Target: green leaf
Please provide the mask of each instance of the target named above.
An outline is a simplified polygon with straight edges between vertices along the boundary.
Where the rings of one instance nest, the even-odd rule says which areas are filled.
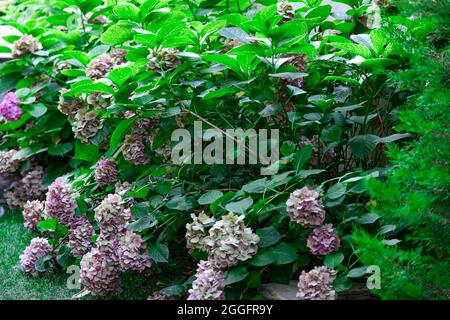
[[[57,219],[53,218],[49,219],[47,219],[40,222],[39,223],[37,226],[40,231],[55,231],[58,223]]]
[[[236,72],[237,73],[241,73],[241,70],[237,61],[233,58],[227,55],[223,54],[205,54],[201,56],[203,60],[216,63],[223,65]]]
[[[280,243],[274,247],[270,248],[269,251],[273,257],[275,266],[276,265],[281,265],[290,263],[296,260],[297,259],[297,255],[296,251],[292,246],[285,242],[281,242],[283,243]]]
[[[294,165],[296,173],[297,174],[299,174],[304,166],[304,165],[310,161],[312,154],[312,146],[306,145],[308,146],[304,146],[299,150],[295,153],[294,161]]]
[[[117,68],[110,72],[107,77],[115,84],[119,87],[120,87],[127,82],[130,78],[134,76],[134,72],[132,68],[128,67],[124,67],[122,68]]]
[[[125,2],[124,2],[117,5],[113,7],[113,12],[119,19],[128,20],[139,22],[139,15],[140,11],[138,7],[131,3]]]
[[[275,261],[274,257],[272,253],[268,251],[263,251],[265,252],[260,253],[255,256],[250,260],[250,264],[254,266],[261,267],[268,265],[273,264]]]
[[[326,195],[330,199],[337,199],[341,197],[345,194],[346,190],[346,185],[345,185],[341,183],[337,183],[329,188]]]
[[[130,28],[120,25],[116,24],[114,25],[113,25],[105,31],[102,35],[100,39],[102,43],[106,44],[113,45],[121,44],[128,40],[132,39],[133,35],[133,33]]]
[[[373,223],[379,219],[380,217],[380,216],[374,213],[366,213],[368,214],[364,214],[363,216],[356,220],[359,224],[369,224]]]
[[[274,226],[264,228],[258,229],[257,228],[256,233],[260,239],[260,241],[258,245],[260,248],[263,248],[271,246],[275,244],[281,239],[281,235]]]
[[[159,263],[165,263],[168,261],[169,255],[169,249],[167,245],[162,243],[153,243],[148,246],[148,251],[150,256],[154,262]]]
[[[349,271],[347,275],[348,278],[359,278],[363,276],[367,273],[367,268],[365,267],[357,267],[359,268],[354,268]]]
[[[349,142],[349,146],[351,151],[357,158],[362,159],[363,159],[369,156],[375,148],[379,137],[378,137],[374,135],[360,135],[352,138]]]
[[[326,19],[330,16],[331,10],[332,9],[331,5],[322,5],[324,6],[319,6],[309,11],[305,16],[306,19],[313,19],[317,21],[318,22],[320,22]]]
[[[182,211],[188,211],[192,209],[193,208],[193,204],[190,198],[187,197],[183,195],[177,195],[172,198],[166,203],[166,207],[170,209]]]
[[[75,259],[71,253],[69,249],[66,245],[62,246],[61,246],[56,257],[56,262],[61,266],[64,268],[66,268],[73,264],[75,261]]]
[[[133,222],[128,224],[128,229],[135,232],[141,232],[146,230],[154,226],[157,222],[153,216],[149,215],[145,216],[144,216]]]
[[[225,278],[224,283],[225,286],[242,281],[244,279],[249,275],[249,273],[246,267],[241,266],[232,269],[228,272]]]
[[[228,203],[225,207],[225,209],[234,213],[241,214],[245,214],[246,210],[253,204],[253,200],[251,197],[247,197],[247,198],[240,200],[240,201]]]
[[[268,181],[267,178],[263,178],[251,182],[243,186],[242,185],[242,190],[249,193],[262,193],[266,190]]]
[[[104,83],[100,82],[95,82],[95,83],[91,80],[85,80],[77,83],[73,85],[72,86],[67,94],[68,95],[76,95],[93,93],[97,92],[106,93],[113,95],[114,91],[111,87]]]
[[[335,43],[330,43],[330,45],[338,49],[343,50],[350,53],[361,56],[364,58],[368,59],[372,58],[372,54],[370,50],[367,48],[363,46],[356,44],[351,43],[347,43],[333,42]]]
[[[128,119],[119,123],[119,124],[113,132],[111,136],[110,143],[110,149],[115,150],[116,148],[120,143],[125,135],[128,131],[129,127],[131,126],[134,121],[133,119]]]
[[[375,71],[382,72],[388,67],[397,63],[397,61],[393,59],[385,58],[374,58],[372,59],[367,59],[364,61],[360,63],[360,67],[367,68]]]
[[[27,109],[27,112],[32,116],[36,118],[38,118],[45,114],[47,111],[47,107],[45,104],[39,103],[37,104],[29,105]]]
[[[49,146],[48,151],[49,154],[55,156],[61,156],[73,150],[73,144],[72,142],[62,143],[64,144],[53,145]]]
[[[331,269],[337,268],[336,267],[340,264],[341,264],[344,259],[344,255],[343,254],[338,252],[339,253],[334,253],[327,255],[324,261],[324,265]]]
[[[210,204],[217,200],[218,199],[223,196],[223,193],[221,191],[217,190],[210,190],[204,194],[198,199],[198,203],[201,205],[205,205]]]
[[[97,161],[99,157],[99,147],[95,145],[87,144],[85,144],[78,140],[76,140],[75,151],[75,159],[86,161],[90,162]]]
[[[223,96],[236,93],[239,89],[233,86],[229,86],[231,87],[224,87],[216,90],[210,91],[207,92],[204,96],[200,95],[204,100],[208,100],[222,97]]]
[[[49,254],[46,255],[38,259],[35,263],[35,269],[39,272],[45,272],[47,268],[46,265],[50,260],[51,262],[52,256]]]

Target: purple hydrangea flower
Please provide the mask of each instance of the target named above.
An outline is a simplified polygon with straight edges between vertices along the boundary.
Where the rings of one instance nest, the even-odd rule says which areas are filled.
[[[71,222],[74,216],[76,205],[72,192],[70,184],[67,184],[62,178],[58,178],[49,186],[46,198],[45,207],[47,214],[49,217],[58,219],[60,223],[67,225]]]
[[[101,159],[98,163],[95,170],[95,179],[97,183],[101,186],[105,186],[118,181],[117,177],[118,173],[116,166],[116,161],[112,158],[109,158],[105,159]]]
[[[35,276],[39,275],[40,272],[36,269],[35,265],[38,260],[46,255],[51,254],[52,250],[52,246],[49,244],[48,240],[44,238],[39,238],[37,237],[32,239],[30,245],[25,249],[23,253],[20,257],[20,263],[23,271],[28,274]]]
[[[199,262],[197,271],[196,278],[192,284],[192,287],[189,291],[189,296],[187,300],[224,300],[224,277],[222,271],[213,267],[213,265],[208,261],[203,260]]]
[[[327,267],[322,266],[320,267],[316,267],[308,272],[302,271],[302,272],[299,278],[298,287],[297,297],[301,300],[336,300],[336,293],[332,286],[333,282],[335,278],[335,271],[327,268]]]
[[[92,244],[91,240],[94,233],[94,229],[90,223],[85,216],[73,219],[70,224],[70,230],[69,237],[68,246],[74,256],[82,256],[91,250]]]
[[[4,117],[6,120],[11,121],[16,121],[20,119],[23,113],[21,108],[20,107],[20,102],[18,98],[15,93],[11,92],[9,92],[4,96],[3,100],[0,104],[0,115]]]
[[[318,192],[313,189],[310,189],[307,185],[302,188],[294,191],[290,196],[286,203],[286,209],[288,213],[291,220],[300,224],[305,227],[309,227],[322,224],[325,218],[325,210],[321,200]]]
[[[326,255],[330,253],[338,250],[340,246],[340,240],[338,236],[335,232],[332,224],[326,224],[313,230],[312,234],[308,237],[307,241],[307,245],[310,249],[312,254],[317,255]]]

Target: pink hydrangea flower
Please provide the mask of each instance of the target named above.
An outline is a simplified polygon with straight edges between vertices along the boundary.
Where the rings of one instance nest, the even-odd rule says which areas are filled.
[[[3,100],[0,104],[0,115],[4,117],[6,120],[11,121],[16,121],[20,119],[23,113],[21,108],[20,107],[20,102],[18,98],[15,93],[11,92],[9,92],[4,96]]]

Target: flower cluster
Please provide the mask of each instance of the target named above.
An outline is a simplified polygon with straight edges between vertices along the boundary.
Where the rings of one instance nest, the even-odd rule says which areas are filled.
[[[181,65],[181,61],[179,57],[174,54],[178,51],[172,48],[163,48],[157,51],[149,48],[149,53],[148,57],[147,57],[149,61],[147,65],[148,70],[159,71],[160,69],[164,70],[168,70],[177,67]]]
[[[150,268],[151,264],[150,257],[146,252],[146,246],[141,236],[131,231],[127,231],[124,235],[120,237],[119,241],[118,252],[118,256],[120,264],[122,271],[132,270],[141,272],[146,269]]]
[[[197,272],[195,276],[197,278],[192,282],[192,287],[189,291],[189,295],[188,300],[224,300],[224,278],[223,274],[221,270],[214,267],[212,263],[208,261],[203,260],[199,262]]]
[[[58,178],[49,186],[48,191],[46,196],[45,209],[49,217],[58,219],[59,222],[66,225],[69,225],[73,218],[75,213],[76,205],[72,192],[70,184],[66,183],[63,178]]]
[[[77,97],[64,97],[63,95],[68,92],[68,90],[64,88],[59,91],[60,94],[59,99],[58,110],[62,113],[68,116],[73,116],[80,110],[84,110],[87,106],[87,104],[81,99]]]
[[[141,136],[136,134],[131,134],[126,136],[122,148],[122,153],[125,160],[131,163],[138,165],[144,164],[148,162],[149,158],[145,155],[144,151],[145,147]]]
[[[29,229],[36,232],[38,223],[41,221],[44,208],[44,203],[38,200],[34,200],[32,201],[27,201],[24,206],[23,210],[24,226]]]
[[[95,181],[101,186],[105,186],[118,181],[118,173],[116,165],[116,161],[112,158],[109,158],[105,159],[101,159],[98,163],[95,170]]]
[[[216,222],[209,230],[208,234],[201,239],[199,234],[203,230],[203,224],[201,220],[208,221],[204,216],[195,217],[193,223],[187,225],[188,232],[186,236],[188,240],[188,246],[200,248],[208,252],[209,259],[216,268],[222,269],[236,265],[241,261],[249,260],[258,250],[259,237],[249,228],[245,227],[243,215],[237,216],[232,213],[229,213]]]
[[[318,192],[314,190],[309,188],[307,185],[302,188],[294,191],[290,196],[286,203],[286,208],[289,216],[291,220],[300,224],[305,227],[309,227],[318,225],[322,224],[325,218],[325,210],[321,200]]]
[[[69,236],[68,246],[74,256],[82,256],[88,252],[92,247],[92,237],[94,233],[94,229],[90,223],[85,216],[79,217],[73,219],[69,225],[70,229]]]
[[[32,239],[30,245],[25,249],[23,253],[20,257],[20,262],[22,270],[26,273],[35,276],[39,275],[40,272],[37,270],[35,265],[38,260],[43,257],[52,253],[52,247],[49,243],[48,240],[44,238],[39,238],[37,237]]]
[[[86,72],[87,76],[94,80],[98,80],[102,78],[112,71],[116,65],[115,60],[108,54],[103,54],[98,57],[90,61],[88,65],[87,64]]]
[[[278,1],[277,5],[277,9],[278,15],[284,16],[283,17],[282,21],[284,22],[289,21],[294,19],[294,9],[293,5],[289,2],[284,0],[280,1]]]
[[[335,271],[334,271],[323,266],[317,267],[308,272],[302,271],[302,272],[299,278],[298,287],[297,297],[301,300],[332,300],[336,299],[336,293],[332,286],[333,282],[335,278]]]
[[[11,183],[4,195],[7,202],[10,207],[22,208],[28,200],[40,200],[43,198],[44,192],[42,189],[42,181],[44,173],[42,167],[38,166],[32,170],[27,172],[20,180],[16,180]]]
[[[23,57],[25,54],[29,53],[33,53],[42,49],[43,48],[40,42],[37,41],[33,36],[26,34],[21,37],[21,38],[14,42],[12,50],[12,57],[15,59]]]
[[[72,129],[75,135],[75,138],[79,138],[82,142],[88,143],[89,139],[95,136],[98,131],[103,127],[102,123],[98,117],[95,110],[90,111],[86,111],[86,109],[80,109],[76,114],[73,121],[72,125]]]
[[[21,108],[20,107],[20,101],[14,92],[9,92],[4,96],[3,100],[0,104],[0,116],[7,120],[8,121],[16,121],[20,119],[23,113]]]
[[[118,291],[121,285],[120,274],[113,262],[107,259],[98,249],[95,248],[83,256],[80,263],[80,283],[92,293],[99,296],[111,294]]]
[[[317,255],[326,255],[330,253],[334,252],[338,250],[340,246],[340,241],[339,237],[335,232],[332,224],[325,224],[325,225],[315,228],[307,240],[307,245],[310,249],[312,254]]]
[[[108,194],[106,198],[102,200],[101,204],[95,209],[95,219],[99,225],[101,233],[109,235],[113,235],[122,234],[125,232],[127,219],[124,213],[124,206],[123,201],[121,196],[117,194]]]
[[[0,173],[12,173],[16,171],[19,167],[20,162],[17,160],[13,160],[14,155],[18,152],[17,151],[13,149],[6,151],[0,151]]]
[[[110,53],[110,57],[114,60],[117,65],[122,65],[120,64],[126,63],[125,56],[127,53],[128,55],[128,51],[123,49],[113,48]]]
[[[91,292],[98,295],[104,295],[112,293],[120,289],[120,271],[133,270],[141,272],[150,267],[150,258],[146,252],[146,247],[144,242],[139,235],[127,230],[126,225],[131,218],[131,213],[129,209],[125,209],[123,200],[119,194],[109,194],[95,210],[95,219],[99,225],[100,229],[100,234],[96,243],[96,247],[83,257],[81,265],[80,282]]]
[[[191,218],[194,220],[190,223],[186,224],[186,231],[187,249],[203,249],[204,245],[203,241],[205,236],[206,230],[205,232],[206,226],[212,225],[215,221],[214,217],[210,217],[203,212],[202,212],[197,216],[191,213]]]
[[[287,64],[295,67],[296,71],[297,72],[301,73],[305,73],[307,70],[307,63],[306,61],[307,55],[303,54],[295,54],[291,55],[288,55],[289,60]],[[286,80],[286,84],[294,86],[299,88],[303,87],[304,81],[304,77],[297,77],[299,78],[291,79]]]

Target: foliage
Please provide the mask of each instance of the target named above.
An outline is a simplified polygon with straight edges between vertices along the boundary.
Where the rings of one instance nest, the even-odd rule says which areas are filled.
[[[183,271],[165,290],[165,295],[185,297],[193,281],[197,262],[207,259],[215,249],[186,250],[186,224],[203,211],[217,223],[202,226],[211,239],[212,230],[221,233],[220,223],[238,214],[246,217],[236,230],[259,240],[257,253],[224,270],[225,298],[238,299],[258,298],[259,284],[267,282],[287,283],[305,270],[324,265],[336,271],[334,288],[338,293],[351,287],[358,262],[350,238],[354,225],[372,225],[379,217],[364,208],[366,181],[383,174],[388,161],[384,154],[384,144],[411,138],[411,123],[424,122],[418,114],[396,109],[409,98],[398,84],[411,75],[406,71],[393,76],[395,70],[410,70],[414,62],[402,46],[412,42],[391,41],[391,29],[371,29],[366,23],[369,5],[353,0],[343,1],[351,6],[347,19],[331,19],[331,6],[312,0],[282,6],[276,1],[157,1],[153,0],[115,1],[52,0],[44,2],[19,0],[14,9],[6,7],[1,22],[37,39],[43,47],[0,64],[0,96],[14,90],[24,113],[20,120],[0,123],[0,150],[19,149],[14,158],[22,162],[16,179],[38,165],[44,167],[43,189],[61,175],[68,179],[75,195],[77,216],[86,215],[95,226],[95,209],[109,194],[120,193],[132,216],[127,228],[143,237],[153,263],[151,269],[157,276],[174,263]],[[170,141],[173,130],[184,128],[194,136],[194,121],[201,121],[204,129],[280,129],[280,149],[279,172],[270,176],[261,176],[261,165],[172,164],[168,152],[177,141]],[[286,203],[291,193],[306,186],[316,189],[326,211],[325,222],[334,238],[333,252],[320,248],[324,255],[313,255],[306,244],[314,228],[289,220]],[[61,255],[69,255],[64,244],[70,230],[60,221],[48,219],[38,224],[39,232],[50,237],[50,242]],[[80,260],[71,257],[57,261],[62,269]],[[412,27],[419,36],[428,34],[433,23],[428,28]],[[206,146],[212,137],[205,135],[193,143]],[[17,48],[20,36],[4,37]],[[434,179],[419,177],[421,183],[439,183]],[[434,176],[446,177],[437,168]],[[239,154],[233,153],[226,156],[236,160]],[[415,81],[421,86],[423,78],[417,77]],[[9,52],[10,48],[2,46],[1,51]],[[390,147],[390,156],[398,149]],[[372,191],[376,182],[370,182]]]
[[[448,224],[448,216],[450,176],[448,171],[450,155],[448,107],[450,103],[449,75],[448,26],[440,22],[448,19],[449,2],[445,1],[440,2],[418,1],[413,4],[402,0],[399,4],[401,15],[387,18],[390,42],[396,45],[402,58],[410,64],[403,71],[390,75],[391,80],[395,83],[399,91],[408,96],[408,102],[397,112],[400,123],[396,126],[396,130],[405,130],[417,135],[417,140],[400,147],[393,145],[389,146],[388,153],[393,164],[385,181],[373,180],[368,184],[371,197],[370,207],[372,212],[380,216],[379,222],[382,227],[375,233],[358,230],[353,234],[359,256],[365,264],[375,264],[380,266],[382,277],[382,288],[376,291],[381,297],[391,299],[447,299],[450,284],[445,272],[449,269],[448,254],[450,230]],[[405,18],[412,12],[421,12],[414,21]]]

